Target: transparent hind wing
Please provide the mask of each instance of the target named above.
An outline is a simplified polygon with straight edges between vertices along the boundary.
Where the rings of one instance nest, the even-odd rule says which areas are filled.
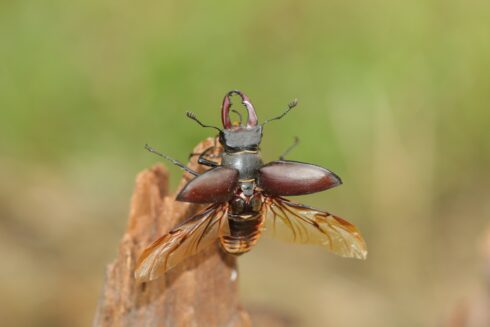
[[[161,237],[143,251],[138,260],[135,273],[135,277],[139,282],[153,280],[161,276],[167,271],[180,263],[185,259],[198,253],[214,243],[228,227],[225,220],[227,215],[228,205],[224,203],[222,204],[214,204],[176,227],[167,234]]]
[[[355,226],[343,219],[327,212],[318,210],[304,205],[292,202],[284,198],[278,197],[265,197],[264,208],[265,222],[262,233],[283,240],[296,243],[321,245],[327,248],[330,252],[343,257],[350,257],[360,259],[366,259],[367,255],[367,246],[359,231]]]

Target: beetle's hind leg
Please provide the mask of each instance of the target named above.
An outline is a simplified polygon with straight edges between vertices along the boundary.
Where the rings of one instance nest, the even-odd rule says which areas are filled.
[[[299,139],[298,137],[294,137],[294,139],[293,144],[292,144],[281,154],[279,158],[280,160],[284,160],[286,155],[299,144]]]

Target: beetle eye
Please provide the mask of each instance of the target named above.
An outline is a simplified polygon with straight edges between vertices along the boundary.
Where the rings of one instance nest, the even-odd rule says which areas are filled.
[[[231,208],[232,214],[239,214],[243,212],[244,210],[245,205],[245,201],[243,199],[239,198],[234,198],[231,203]]]

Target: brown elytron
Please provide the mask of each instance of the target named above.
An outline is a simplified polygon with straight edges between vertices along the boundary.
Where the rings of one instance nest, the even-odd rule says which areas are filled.
[[[295,106],[296,102],[291,103],[284,113],[259,125],[256,113],[248,97],[239,91],[231,91],[225,96],[222,107],[222,119],[224,130],[203,124],[191,112],[186,115],[204,127],[211,127],[219,130],[219,141],[223,149],[219,156],[219,162],[211,160],[210,154],[216,147],[209,148],[200,155],[198,162],[213,168],[200,175],[179,162],[148,147],[150,151],[157,153],[195,176],[177,196],[177,200],[196,203],[210,203],[209,207],[176,227],[149,246],[140,256],[134,277],[141,281],[147,281],[157,278],[189,256],[195,255],[218,240],[224,251],[235,255],[239,255],[249,251],[256,243],[261,235],[270,235],[287,241],[305,244],[315,244],[323,246],[331,252],[340,256],[365,259],[367,255],[366,244],[356,227],[338,216],[300,204],[281,197],[308,194],[322,191],[341,184],[340,178],[325,168],[310,164],[281,159],[264,165],[261,159],[259,148],[263,126],[270,121],[281,118]],[[239,94],[248,112],[247,123],[232,123],[229,116],[231,103],[229,98],[233,94]]]

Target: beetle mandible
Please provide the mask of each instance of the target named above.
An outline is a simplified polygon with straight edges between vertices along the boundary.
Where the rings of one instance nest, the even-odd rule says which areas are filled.
[[[210,203],[207,208],[175,227],[167,234],[161,237],[148,247],[139,258],[135,275],[138,280],[145,281],[157,278],[189,256],[194,255],[218,240],[225,252],[235,255],[239,255],[249,251],[256,243],[262,234],[267,234],[293,242],[323,245],[332,252],[341,256],[365,259],[367,255],[366,244],[357,228],[345,220],[333,214],[294,202],[282,197],[308,194],[323,191],[342,184],[341,179],[331,171],[316,165],[283,159],[292,147],[288,148],[279,160],[264,164],[261,159],[259,146],[262,138],[264,125],[271,121],[280,119],[297,105],[297,100],[291,102],[282,114],[259,124],[255,110],[249,98],[242,91],[232,90],[225,95],[221,110],[223,129],[213,126],[203,124],[193,113],[187,112],[187,116],[203,127],[213,128],[219,131],[219,141],[223,149],[220,163],[206,158],[209,148],[199,155],[198,163],[212,168],[200,174],[178,161],[147,146],[148,150],[165,158],[196,177],[187,183],[177,196],[178,201],[197,203]],[[235,94],[239,96],[248,113],[247,122],[232,123],[230,118],[231,96]]]

